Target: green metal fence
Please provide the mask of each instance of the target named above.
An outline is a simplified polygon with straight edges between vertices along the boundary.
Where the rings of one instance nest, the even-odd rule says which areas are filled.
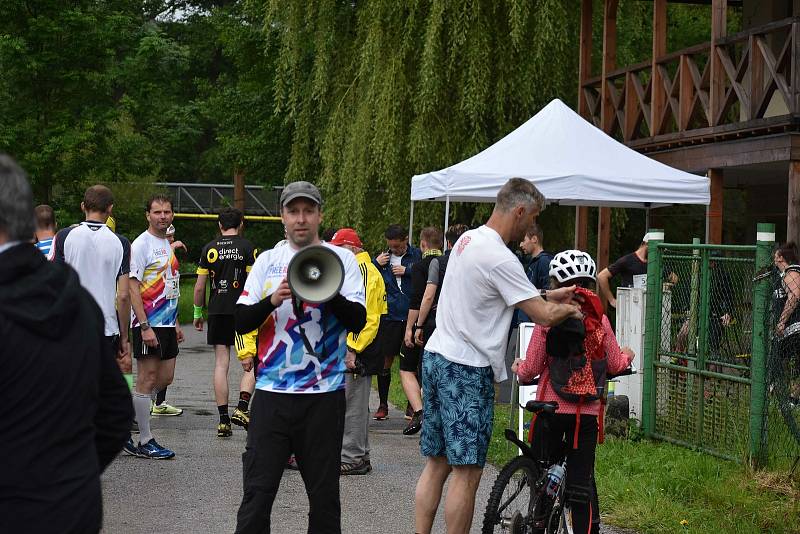
[[[770,276],[755,280],[758,272],[767,272],[771,265],[774,230],[773,225],[759,225],[757,245],[750,246],[683,244],[668,244],[656,240],[649,243],[643,397],[643,427],[646,435],[691,447],[733,460],[751,459],[756,463],[774,462],[776,458],[790,460],[797,457],[797,440],[800,436],[800,410],[794,420],[794,403],[781,400],[796,390],[800,396],[800,376],[795,389],[792,377],[800,371],[786,365],[787,355],[776,353],[778,345],[774,338],[774,319],[769,312],[772,292]]]

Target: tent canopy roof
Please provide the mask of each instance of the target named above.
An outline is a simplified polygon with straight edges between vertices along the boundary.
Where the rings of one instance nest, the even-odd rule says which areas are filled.
[[[411,200],[444,200],[472,202],[494,202],[497,193],[510,177],[521,177],[534,183],[551,204],[629,207],[653,207],[674,204],[710,204],[709,178],[684,172],[665,165],[635,151],[613,139],[583,119],[561,101],[556,98],[521,126],[496,143],[471,158],[444,169],[412,177]]]

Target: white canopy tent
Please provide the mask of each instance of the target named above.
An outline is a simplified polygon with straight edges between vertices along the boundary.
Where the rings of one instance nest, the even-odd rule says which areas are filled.
[[[410,229],[413,229],[414,201],[446,201],[445,228],[448,226],[450,201],[479,202],[494,202],[498,191],[510,177],[521,177],[534,183],[550,203],[579,206],[630,207],[648,208],[676,204],[710,204],[709,179],[672,168],[637,152],[618,142],[583,119],[560,100],[555,99],[525,123],[490,147],[470,158],[447,168],[412,177]]]

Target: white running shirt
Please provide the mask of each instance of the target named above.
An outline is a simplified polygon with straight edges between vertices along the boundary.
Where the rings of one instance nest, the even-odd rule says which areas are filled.
[[[130,243],[126,238],[111,231],[106,224],[95,221],[85,221],[80,224],[60,230],[54,240],[52,257],[53,261],[67,263],[77,271],[82,286],[93,296],[103,313],[105,325],[105,335],[110,336],[120,334],[116,308],[117,281],[120,276],[128,274],[130,261]]]

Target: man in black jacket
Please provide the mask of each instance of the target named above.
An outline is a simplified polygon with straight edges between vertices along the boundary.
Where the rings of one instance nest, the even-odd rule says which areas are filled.
[[[3,422],[0,440],[0,532],[61,532],[78,533],[99,532],[102,522],[102,503],[100,474],[121,449],[128,436],[132,420],[131,397],[104,332],[104,319],[92,296],[82,287],[74,270],[66,265],[49,263],[30,241],[33,234],[33,204],[31,190],[24,173],[9,157],[0,154],[0,340],[0,403],[3,407]]]

